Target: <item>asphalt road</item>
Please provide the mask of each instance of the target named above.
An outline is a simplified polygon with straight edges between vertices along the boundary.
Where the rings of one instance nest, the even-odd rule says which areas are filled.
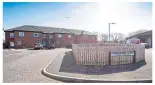
[[[54,80],[47,77],[41,74],[42,69],[58,54],[62,51],[66,51],[70,49],[60,48],[59,49],[51,50],[3,50],[3,82],[6,83],[37,83],[41,82],[42,83],[59,82],[61,81]]]
[[[58,80],[51,79],[41,74],[42,69],[58,54],[63,51],[64,52],[69,50],[71,49],[58,48],[60,49],[50,50],[3,50],[3,82],[6,83],[57,83],[62,81],[56,81]],[[152,76],[152,49],[148,49],[145,51],[146,55],[146,59],[147,65],[145,67],[147,68],[141,68],[149,74],[148,76]],[[97,78],[100,76],[96,76]],[[137,71],[138,73],[138,70]]]

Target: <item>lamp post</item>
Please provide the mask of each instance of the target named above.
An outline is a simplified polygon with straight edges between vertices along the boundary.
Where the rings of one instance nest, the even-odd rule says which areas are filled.
[[[117,24],[115,23],[108,23],[109,25],[109,42],[110,40],[110,24]]]

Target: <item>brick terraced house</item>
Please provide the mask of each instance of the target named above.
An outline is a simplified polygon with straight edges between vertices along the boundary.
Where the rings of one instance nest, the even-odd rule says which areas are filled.
[[[66,47],[66,46],[74,43],[78,44],[79,43],[97,43],[97,35],[96,35],[93,33],[83,30],[68,29],[64,28],[49,27],[41,26],[26,25],[22,25],[24,26],[17,27],[10,29],[5,30],[5,37],[6,43],[10,46],[14,47],[15,48],[33,48],[36,43],[38,42],[42,43],[43,46],[48,46],[54,43],[56,47]]]

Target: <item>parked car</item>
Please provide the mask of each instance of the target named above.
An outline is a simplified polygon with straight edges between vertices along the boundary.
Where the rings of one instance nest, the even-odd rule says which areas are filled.
[[[36,43],[34,49],[43,49],[43,45],[40,43]]]
[[[147,43],[140,43],[142,44],[146,47],[145,48],[149,49],[149,44]]]
[[[45,48],[48,49],[55,49],[55,44],[50,44],[52,45],[49,45]]]
[[[72,48],[72,45],[70,44],[65,47],[67,48]]]
[[[131,38],[133,39],[129,39],[125,42],[128,43],[140,44],[140,39],[136,38]]]

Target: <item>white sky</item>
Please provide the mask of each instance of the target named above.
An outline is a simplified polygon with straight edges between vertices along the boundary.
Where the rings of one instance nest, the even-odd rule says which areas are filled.
[[[118,32],[128,35],[129,32],[135,31],[141,29],[152,29],[152,10],[148,9],[149,8],[144,5],[145,2],[116,2],[96,2],[92,3],[88,2],[90,3],[82,3],[78,4],[74,3],[68,3],[67,7],[63,9],[57,10],[54,14],[51,10],[51,15],[52,13],[55,17],[56,15],[56,19],[51,19],[47,20],[46,19],[44,23],[37,22],[40,23],[38,24],[43,26],[60,27],[64,27],[66,28],[87,30],[93,32],[108,33],[108,23],[117,23],[113,25],[111,25],[111,32]],[[44,14],[41,16],[47,16],[46,14],[44,15]],[[64,18],[66,17],[71,17],[69,18]],[[14,28],[12,27],[11,27],[9,28]],[[142,3],[144,4],[141,4]]]
[[[101,2],[97,2],[95,3],[89,3],[81,4],[80,6],[73,3],[74,4],[69,4],[69,6],[72,10],[63,14],[68,16],[71,18],[65,19],[61,19],[60,21],[50,22],[45,22],[45,24],[43,25],[50,26],[56,26],[60,27],[60,26],[69,28],[85,29],[89,31],[93,31],[105,33],[108,33],[108,23],[111,22],[109,23],[113,22],[117,24],[111,25],[111,32],[120,32],[124,34],[128,34],[130,32],[135,31],[141,29],[152,29],[152,11],[148,10],[145,6],[141,6],[141,8],[139,3],[127,2],[115,3]],[[59,11],[58,13],[62,14],[63,12],[64,11]]]

